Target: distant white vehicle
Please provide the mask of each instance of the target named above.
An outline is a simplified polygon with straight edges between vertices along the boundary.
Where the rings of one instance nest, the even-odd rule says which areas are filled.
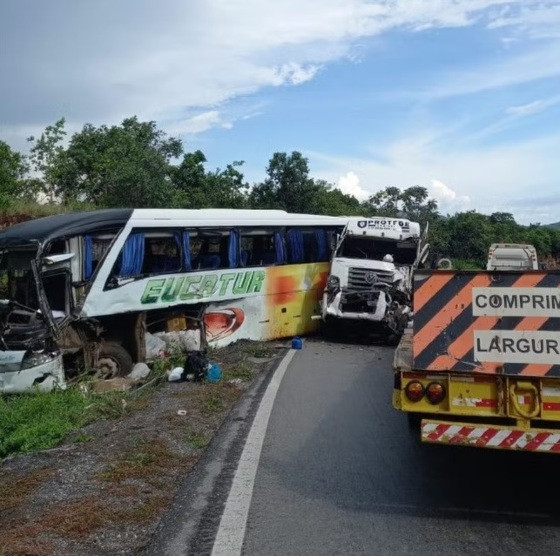
[[[529,244],[494,243],[490,246],[488,255],[487,270],[538,270],[539,266],[535,247]]]
[[[369,324],[372,329],[388,337],[397,339],[403,333],[411,316],[412,280],[413,270],[427,259],[429,246],[425,241],[427,229],[422,237],[419,224],[406,219],[378,217],[369,218],[355,217],[349,221],[340,238],[332,260],[328,279],[322,302],[322,317],[327,325],[353,321]]]

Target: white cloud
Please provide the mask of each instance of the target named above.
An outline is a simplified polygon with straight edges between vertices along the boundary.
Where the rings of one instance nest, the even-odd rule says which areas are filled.
[[[440,180],[432,179],[431,181],[431,185],[428,189],[431,196],[438,201],[439,210],[444,213],[450,213],[464,210],[469,208],[471,201],[470,197],[466,195],[460,195]]]
[[[368,198],[371,194],[360,186],[360,180],[357,174],[351,171],[349,171],[346,175],[340,176],[337,183],[337,188],[341,190],[344,193],[355,197],[360,200],[364,200]]]
[[[44,121],[51,122],[64,113],[71,125],[114,123],[131,114],[181,125],[185,111],[224,109],[230,100],[270,87],[295,86],[312,79],[323,66],[342,57],[352,57],[357,41],[397,28],[418,31],[429,28],[467,26],[475,23],[520,31],[548,26],[547,16],[557,17],[558,11],[550,0],[287,0],[280,2],[257,0],[190,0],[186,2],[163,0],[156,4],[147,0],[100,0],[94,3],[72,2],[57,0],[47,3],[35,0],[32,10],[28,3],[12,3],[0,21],[0,34],[3,38],[0,60],[3,78],[11,86],[4,89],[0,112],[0,122],[14,126],[41,128]],[[480,77],[476,71],[471,76],[474,90],[560,72],[560,52],[558,46],[553,50],[535,53],[509,64],[485,85],[495,68],[491,68]],[[453,92],[466,75],[460,75],[441,89]]]
[[[560,103],[560,96],[556,96],[548,99],[542,99],[521,105],[509,107],[506,111],[507,114],[512,116],[521,117],[533,115],[543,111],[550,107]]]
[[[195,134],[203,132],[216,127],[220,127],[224,129],[230,129],[234,126],[231,122],[223,121],[219,111],[213,110],[211,111],[207,111],[187,119],[179,120],[173,122],[169,124],[164,124],[167,132],[172,135]]]
[[[558,206],[548,200],[538,201],[543,198],[558,197],[558,177],[560,173],[560,159],[557,155],[557,146],[560,142],[560,133],[536,140],[524,140],[504,145],[475,147],[443,150],[425,138],[431,134],[422,131],[418,137],[412,131],[407,134],[409,138],[384,145],[374,145],[371,150],[377,155],[375,159],[369,156],[364,158],[346,157],[316,152],[308,153],[311,168],[318,168],[322,178],[331,181],[351,167],[364,183],[371,184],[371,192],[392,184],[402,189],[416,184],[428,187],[432,193],[439,193],[442,212],[472,209],[485,213],[497,211],[511,211],[521,223],[534,222],[538,213],[538,220],[544,223],[558,221]],[[534,192],[535,203],[531,204],[518,201],[527,198],[527,190]]]

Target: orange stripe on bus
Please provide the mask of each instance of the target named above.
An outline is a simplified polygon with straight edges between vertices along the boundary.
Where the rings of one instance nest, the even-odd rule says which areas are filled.
[[[451,272],[443,274],[435,274],[430,276],[414,293],[414,311],[416,312],[420,310],[434,295],[438,291],[456,275]]]
[[[429,321],[418,331],[415,331],[413,337],[413,353],[415,358],[419,354],[456,318],[472,303],[472,288],[488,286],[490,283],[490,276],[486,274],[478,274],[469,282]]]

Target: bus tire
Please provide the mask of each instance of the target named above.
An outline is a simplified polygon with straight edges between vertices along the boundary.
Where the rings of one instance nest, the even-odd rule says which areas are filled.
[[[127,376],[132,371],[133,365],[133,361],[127,350],[119,344],[115,342],[103,342],[100,347],[97,365],[96,376],[103,379],[108,379]]]

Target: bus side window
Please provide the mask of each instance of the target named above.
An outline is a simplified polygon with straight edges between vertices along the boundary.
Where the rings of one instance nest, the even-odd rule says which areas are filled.
[[[114,235],[106,234],[102,236],[95,236],[89,235],[83,236],[84,254],[84,279],[89,281],[105,254],[109,248],[114,237]]]
[[[325,229],[321,228],[295,229],[289,229],[287,236],[288,246],[289,262],[293,264],[315,262],[324,262],[329,260],[331,250],[329,244],[329,238]]]
[[[208,270],[228,268],[235,268],[238,264],[238,249],[230,243],[236,240],[229,231],[225,233],[219,230],[205,230],[198,233],[198,237],[197,254],[192,256],[192,269]]]
[[[285,263],[285,254],[284,243],[280,230],[264,229],[241,230],[240,247],[240,266],[244,267],[261,266],[271,266]]]
[[[164,235],[158,235],[154,237],[149,236],[145,237],[145,254],[141,274],[160,274],[178,272],[181,268],[181,262],[180,239],[179,234],[171,233],[168,232]]]

